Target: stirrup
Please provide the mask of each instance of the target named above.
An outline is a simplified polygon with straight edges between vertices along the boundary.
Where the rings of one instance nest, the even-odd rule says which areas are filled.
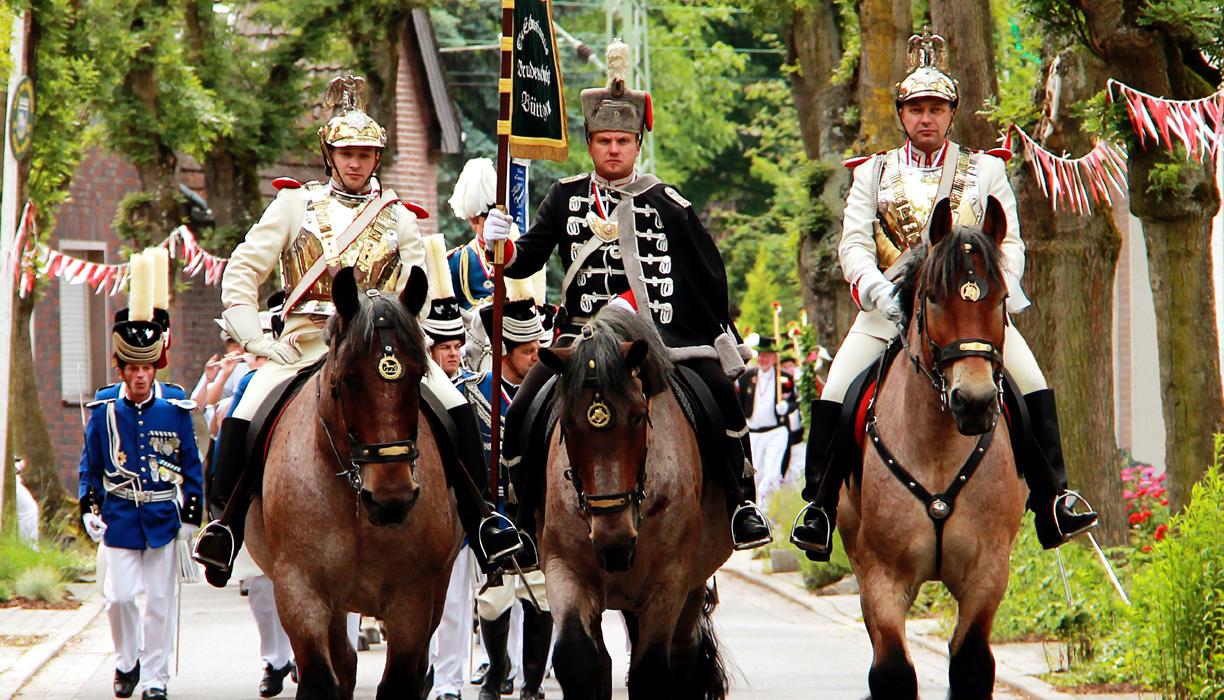
[[[521,550],[523,546],[517,530],[511,521],[505,515],[493,510],[489,515],[482,519],[477,528],[477,545],[485,561],[493,565],[508,556]],[[486,550],[482,535],[484,534],[486,524],[491,521],[501,522],[502,526],[497,532],[511,531],[515,533],[514,544],[491,553]]]
[[[1051,507],[1054,525],[1060,536],[1065,542],[1083,533],[1096,528],[1100,525],[1099,517],[1083,527],[1068,533],[1062,531],[1058,518],[1058,504],[1065,501],[1066,509],[1076,515],[1096,515],[1097,513],[1088,501],[1078,492],[1069,489],[1056,496]],[[1087,512],[1076,512],[1075,507],[1082,503]]]
[[[791,544],[802,550],[822,554],[831,553],[833,528],[831,519],[823,507],[809,502],[797,515],[792,524],[792,529],[790,539]],[[819,543],[810,542],[797,537],[796,530],[801,527],[810,527],[807,522],[809,514],[820,517],[826,525],[824,541]]]
[[[230,570],[235,556],[235,537],[230,527],[218,520],[213,520],[206,524],[201,530],[195,541],[192,552],[192,559],[200,564],[227,572]],[[225,561],[221,561],[200,552],[200,546],[205,540],[207,534],[219,531],[224,532],[229,541],[229,553]]]
[[[761,510],[759,506],[752,501],[746,500],[738,506],[733,513],[730,520],[733,548],[737,551],[741,551],[755,548],[769,544],[773,541],[772,527],[769,520]],[[765,535],[745,542],[735,542],[736,522],[741,513],[746,510],[750,513],[755,512],[765,527]]]

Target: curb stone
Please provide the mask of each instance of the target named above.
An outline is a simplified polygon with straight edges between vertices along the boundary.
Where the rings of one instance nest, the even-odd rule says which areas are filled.
[[[724,566],[718,573],[724,573],[744,582],[766,590],[804,607],[821,616],[861,626],[860,620],[831,608],[823,608],[813,605],[809,596],[798,591],[792,586],[771,580],[765,575],[733,566]],[[1037,700],[1071,700],[1088,696],[1079,696],[1058,692],[1040,679],[1025,675],[996,660],[996,678],[998,682],[1021,694]],[[948,658],[948,650],[946,645],[910,632],[907,636],[909,643]]]
[[[32,647],[6,672],[0,676],[0,700],[9,700],[36,674],[55,656],[60,652],[69,641],[78,635],[95,620],[105,607],[102,597],[99,593],[94,592],[83,599],[80,607],[74,612],[71,620],[62,627],[60,632]]]

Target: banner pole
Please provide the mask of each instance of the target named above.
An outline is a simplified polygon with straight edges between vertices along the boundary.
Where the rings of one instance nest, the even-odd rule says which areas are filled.
[[[499,487],[501,441],[502,395],[501,388],[503,347],[502,342],[503,308],[505,297],[504,267],[505,263],[505,243],[500,241],[494,245],[492,331],[490,341],[492,351],[491,427],[489,479],[490,492],[500,508]],[[497,125],[498,147],[496,167],[497,174],[496,205],[504,213],[507,208],[512,67],[513,29],[515,0],[502,0],[502,34],[500,42],[501,60],[499,87],[499,115]]]

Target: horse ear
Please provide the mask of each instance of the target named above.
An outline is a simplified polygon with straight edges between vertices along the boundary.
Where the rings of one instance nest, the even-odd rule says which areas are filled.
[[[930,214],[931,220],[929,234],[930,245],[936,246],[952,229],[952,215],[950,202],[946,197],[937,203]]]
[[[649,347],[645,341],[640,339],[632,342],[633,343],[625,342],[621,343],[621,354],[624,359],[626,367],[631,370],[637,368],[645,359],[648,353]]]
[[[408,279],[399,297],[400,301],[409,311],[413,315],[417,315],[424,306],[428,295],[428,282],[426,274],[420,266],[413,266],[410,271]]]
[[[1007,215],[1001,203],[994,197],[990,196],[987,201],[982,227],[984,233],[994,239],[997,245],[1001,245],[1007,233]]]
[[[359,295],[353,267],[345,267],[340,270],[335,277],[332,284],[332,299],[341,317],[347,325],[355,317],[360,307]]]
[[[558,374],[562,373],[572,354],[573,348],[540,348],[538,355],[539,361],[554,372]]]

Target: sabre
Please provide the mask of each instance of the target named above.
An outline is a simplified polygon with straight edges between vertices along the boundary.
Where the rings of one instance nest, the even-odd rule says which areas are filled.
[[[1129,606],[1131,602],[1115,573],[1112,566],[1103,552],[1092,532],[1086,534],[1098,558],[1106,572],[1110,582],[1121,598],[1124,603]]]

